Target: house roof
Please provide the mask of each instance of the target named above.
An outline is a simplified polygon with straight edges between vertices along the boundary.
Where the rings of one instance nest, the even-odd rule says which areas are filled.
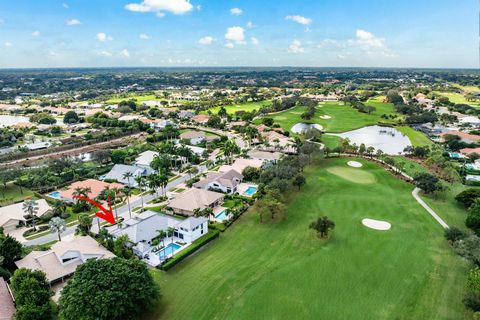
[[[130,185],[136,185],[134,179],[139,176],[147,175],[153,172],[153,170],[147,168],[129,165],[119,164],[115,164],[111,171],[104,176],[104,179],[111,179],[126,184],[128,183],[128,179],[123,177],[125,173],[129,172],[133,175],[130,179]]]
[[[202,131],[188,131],[181,134],[179,135],[180,139],[189,139],[204,138],[206,137],[205,133]]]
[[[192,230],[196,227],[206,222],[208,222],[208,219],[204,217],[190,217],[186,219],[177,224],[176,227],[179,228],[181,227],[187,230]]]
[[[170,201],[168,206],[172,208],[192,212],[196,209],[203,209],[220,200],[224,198],[223,194],[207,190],[201,189],[192,188],[176,196],[176,198]]]
[[[137,165],[150,166],[150,164],[157,155],[158,157],[159,153],[157,152],[148,150],[148,151],[143,152],[136,158],[136,162],[135,162]]]
[[[88,180],[80,181],[76,182],[70,185],[67,190],[60,191],[60,196],[66,199],[73,199],[73,194],[75,193],[75,189],[80,188],[87,188],[87,187],[91,189],[91,193],[87,195],[92,199],[93,199],[98,197],[105,188],[122,188],[124,185],[117,183],[108,183],[101,181],[93,179],[86,179]]]
[[[48,280],[51,282],[74,273],[78,265],[82,264],[89,258],[111,258],[115,255],[103,247],[95,240],[88,236],[76,236],[71,239],[55,243],[49,251],[33,251],[22,259],[15,262],[18,268],[25,268],[35,270],[39,270],[45,273]],[[77,252],[84,258],[80,259],[77,259],[62,263],[62,256],[68,252]]]
[[[192,118],[193,121],[201,123],[207,122],[209,120],[209,116],[201,114],[199,115],[197,115],[193,117]]]
[[[250,150],[247,154],[248,156],[252,158],[257,158],[272,161],[278,160],[281,158],[282,154],[278,152],[269,152],[257,150]]]
[[[465,149],[460,149],[460,153],[462,154],[466,154],[466,155],[475,153],[480,154],[480,148],[463,148]]]
[[[243,170],[247,167],[261,168],[263,164],[263,160],[253,159],[249,159],[237,158],[232,165],[224,165],[219,168],[219,172],[227,172],[231,170],[233,170],[239,173],[243,172]]]
[[[0,207],[0,226],[2,226],[6,223],[11,220],[17,220],[21,221],[25,220],[24,216],[27,214],[23,210],[23,202],[18,203],[3,207]],[[41,217],[51,209],[51,208],[44,198],[37,201],[38,209],[37,217]]]
[[[455,135],[459,137],[463,140],[478,141],[480,140],[480,135],[468,134],[470,133],[459,131],[447,131],[449,132],[445,132],[440,135],[443,139],[446,135]]]
[[[204,179],[194,184],[195,187],[205,188],[209,183],[216,182],[223,186],[232,188],[239,184],[234,180],[235,178],[241,180],[243,179],[243,175],[232,169],[225,172],[211,172],[207,173],[207,177]]]
[[[181,220],[174,217],[148,210],[130,219],[124,221],[121,227],[118,225],[108,228],[109,232],[114,236],[127,235],[133,243],[137,243],[143,240],[151,240],[151,237],[157,233],[157,230],[166,229],[169,227],[175,227]]]
[[[15,308],[12,295],[11,294],[6,281],[1,277],[0,278],[0,320],[9,320],[13,319],[13,316],[15,312]]]

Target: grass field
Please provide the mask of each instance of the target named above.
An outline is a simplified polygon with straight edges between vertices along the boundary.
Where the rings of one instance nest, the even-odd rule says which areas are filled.
[[[425,146],[429,146],[433,144],[433,141],[429,139],[426,135],[421,132],[414,129],[408,126],[398,126],[395,128],[407,136],[414,147]]]
[[[131,95],[127,97],[118,97],[112,98],[106,101],[107,104],[115,104],[119,103],[123,101],[135,100],[136,102],[140,102],[150,100],[164,100],[156,97],[155,95]]]
[[[251,102],[243,104],[232,105],[224,106],[228,114],[233,114],[238,111],[243,111],[250,112],[254,110],[259,111],[263,106],[267,106],[271,105],[271,100],[265,100],[263,101],[255,102]],[[213,114],[217,114],[220,109],[220,107],[216,107],[209,109]]]
[[[338,133],[356,129],[366,126],[377,124],[381,122],[386,123],[392,123],[396,122],[395,120],[381,119],[382,114],[390,115],[395,113],[393,105],[387,103],[383,103],[373,99],[366,104],[375,106],[377,110],[371,114],[361,113],[349,106],[334,102],[329,102],[322,104],[318,107],[314,118],[307,122],[312,123],[317,123],[323,126],[325,131]],[[284,129],[289,131],[296,124],[300,122],[306,122],[301,119],[301,115],[306,109],[303,107],[297,107],[269,116]],[[321,119],[321,115],[328,115],[332,119]]]
[[[0,187],[0,206],[5,204],[9,204],[15,202],[21,201],[23,199],[28,198],[33,196],[33,192],[29,189],[23,188],[23,194],[21,188],[13,184],[7,184],[7,188],[5,190],[2,184]]]
[[[450,101],[456,104],[465,104],[470,105],[476,107],[480,107],[480,102],[468,101],[466,99],[463,94],[458,93],[450,92],[437,92],[437,91],[433,93],[435,93],[446,97],[449,98]]]
[[[280,221],[260,224],[256,213],[252,208],[217,240],[167,273],[152,271],[161,287],[162,297],[154,313],[145,319],[464,319],[471,316],[463,307],[462,300],[465,285],[466,263],[457,257],[443,238],[443,230],[411,196],[412,186],[395,178],[378,165],[356,159],[364,164],[352,182],[351,169],[345,163],[350,159],[329,159],[316,166],[306,169],[307,184],[302,192],[289,194],[287,211]],[[337,224],[330,240],[320,240],[307,226],[320,215],[327,215]],[[392,229],[386,232],[374,231],[363,226],[360,220],[366,217],[387,221],[392,224]]]

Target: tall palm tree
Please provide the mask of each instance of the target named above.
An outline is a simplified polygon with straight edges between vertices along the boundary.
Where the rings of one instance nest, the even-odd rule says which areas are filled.
[[[51,219],[49,223],[50,229],[52,233],[56,232],[58,236],[59,241],[61,241],[61,233],[63,233],[66,229],[66,224],[65,220],[64,220],[59,217],[55,217]]]
[[[141,202],[142,210],[144,209],[143,192],[147,185],[145,176],[140,176],[142,175],[135,177],[135,181],[137,184],[137,185],[141,192],[140,193]]]
[[[128,205],[129,213],[129,217],[131,220],[131,210],[130,201],[130,197],[132,193],[131,189],[128,187],[126,187],[122,189],[122,193],[126,196]]]
[[[36,200],[26,200],[23,204],[22,208],[25,213],[30,217],[29,220],[30,220],[33,227],[33,230],[36,231],[36,222],[37,214],[39,209],[38,204]]]
[[[160,187],[161,183],[157,174],[150,174],[147,178],[148,186],[152,192],[154,192],[158,197],[158,188]]]
[[[167,232],[167,236],[170,237],[171,237],[171,243],[173,243],[173,238],[175,230],[176,229],[172,227],[168,227]],[[173,257],[173,252],[172,255]]]
[[[159,176],[159,181],[160,185],[162,188],[162,195],[165,196],[165,189],[168,183],[169,179],[167,174],[165,173],[160,173]]]
[[[133,173],[129,172],[125,172],[123,175],[123,179],[127,179],[128,184],[129,188],[131,186],[130,182],[130,178],[134,177],[133,176]]]

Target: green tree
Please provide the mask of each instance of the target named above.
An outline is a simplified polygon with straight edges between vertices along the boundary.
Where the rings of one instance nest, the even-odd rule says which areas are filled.
[[[108,259],[90,260],[78,267],[73,277],[64,288],[59,303],[59,318],[65,320],[91,319],[104,320],[129,320],[138,319],[147,310],[152,307],[159,296],[159,289],[154,281],[150,272],[144,263],[136,259],[128,260],[118,258]]]
[[[15,300],[17,311],[15,315],[15,319],[24,320],[41,320],[50,319],[52,311],[50,303],[50,298],[52,295],[52,291],[44,273],[39,271],[22,268],[17,270],[16,270],[11,279],[11,287]]]
[[[300,191],[300,188],[306,184],[306,180],[305,176],[301,175],[298,175],[293,179],[292,184],[298,188]]]
[[[14,262],[22,257],[22,247],[21,243],[14,238],[9,235],[5,235],[1,234],[0,237],[0,267],[13,271],[16,267]]]
[[[420,173],[415,176],[414,180],[417,187],[423,190],[424,193],[429,194],[442,190],[443,188],[438,178],[435,176],[429,173]]]
[[[461,192],[455,196],[455,200],[463,205],[468,208],[469,208],[474,204],[476,199],[480,198],[480,189],[469,188]]]
[[[128,239],[128,235],[125,234],[118,237],[114,240],[114,244],[113,249],[115,255],[122,258],[129,259],[133,257],[134,256],[133,252],[131,248],[131,243],[129,237]]]
[[[316,221],[312,222],[309,227],[315,230],[321,238],[328,238],[329,231],[334,229],[335,227],[335,223],[326,216],[322,216],[324,217],[319,217]]]
[[[72,111],[68,111],[64,116],[64,123],[77,123],[79,121],[79,117],[76,112],[71,110]]]
[[[92,222],[93,220],[91,216],[87,213],[80,213],[77,218],[78,220],[78,225],[76,231],[79,235],[85,236],[89,234],[92,226]]]
[[[23,202],[22,208],[23,210],[29,218],[28,219],[33,227],[34,230],[36,230],[36,222],[38,210],[39,210],[38,203],[36,200],[27,200]]]

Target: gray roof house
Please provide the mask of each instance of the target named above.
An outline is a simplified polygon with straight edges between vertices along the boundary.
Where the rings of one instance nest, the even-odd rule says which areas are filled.
[[[168,207],[172,209],[175,213],[189,216],[193,215],[194,210],[198,209],[202,210],[208,208],[214,208],[222,204],[225,196],[221,193],[211,191],[202,189],[192,188],[178,195],[172,200],[169,201]]]
[[[208,232],[208,219],[204,217],[190,217],[184,220],[179,219],[172,216],[152,211],[146,211],[125,221],[120,225],[111,226],[107,229],[112,236],[117,237],[123,235],[127,235],[130,240],[133,244],[133,249],[136,254],[142,258],[151,250],[151,243],[154,238],[158,237],[158,230],[166,231],[170,228],[175,228],[174,237],[189,244]],[[202,228],[204,232],[196,232]]]
[[[210,190],[208,189],[220,190],[225,193],[231,194],[236,192],[238,184],[242,182],[244,176],[235,170],[232,169],[225,172],[211,172],[207,173],[207,177],[192,185],[196,188]]]
[[[137,187],[137,183],[135,182],[135,178],[139,176],[147,176],[153,173],[153,169],[149,168],[131,165],[116,164],[106,175],[102,177],[102,180],[114,180],[120,183],[133,187]],[[129,182],[127,178],[124,178],[124,175],[129,171],[132,175]]]

